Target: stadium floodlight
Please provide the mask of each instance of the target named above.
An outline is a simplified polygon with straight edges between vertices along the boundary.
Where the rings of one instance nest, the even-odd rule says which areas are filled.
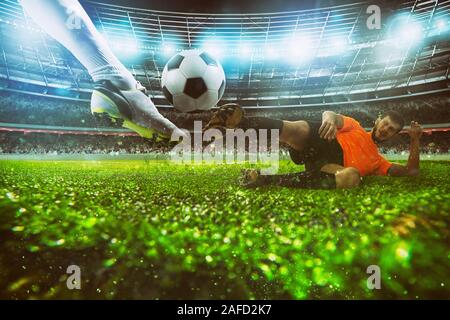
[[[174,54],[176,50],[174,45],[170,43],[164,43],[161,48],[161,50],[165,55],[170,56]]]
[[[246,44],[240,44],[238,48],[238,53],[240,57],[244,58],[248,58],[252,56],[252,47]]]
[[[422,29],[421,27],[418,23],[412,22],[400,29],[398,40],[411,44],[415,43],[422,38]]]
[[[289,39],[286,45],[287,49],[287,53],[289,61],[298,64],[306,61],[310,59],[314,53],[313,45],[311,40],[309,36],[303,35],[296,35]]]
[[[320,56],[333,56],[341,54],[347,50],[347,47],[349,43],[347,38],[345,37],[332,37],[334,38],[329,38],[322,41],[323,45],[319,53]]]
[[[219,46],[206,46],[202,48],[204,49],[203,50],[209,53],[216,58],[219,59],[222,57],[223,53]]]
[[[135,38],[131,35],[127,34],[123,34],[111,36],[106,32],[99,32],[102,36],[107,42],[112,50],[113,50],[115,54],[120,55],[121,57],[134,56],[141,50]]]
[[[421,24],[410,17],[402,15],[395,18],[391,23],[389,33],[390,37],[390,41],[397,47],[409,47],[414,45],[418,43],[422,39],[423,35],[423,28]]]
[[[134,39],[120,38],[121,39],[116,39],[112,41],[109,38],[108,41],[112,50],[117,54],[123,57],[127,55],[127,57],[136,55],[139,51],[139,47],[135,40]]]
[[[222,57],[224,53],[224,48],[222,43],[221,43],[217,40],[208,40],[202,45],[202,49],[207,52],[209,53],[216,58],[220,60]]]
[[[331,47],[334,53],[341,53],[345,51],[347,49],[348,41],[346,38],[342,37],[336,37],[332,39],[331,40]]]
[[[135,41],[130,39],[123,42],[122,42],[121,46],[123,50],[126,54],[135,54],[139,52],[139,48],[136,42]]]
[[[265,49],[265,58],[271,60],[275,60],[279,58],[279,51],[272,46],[267,46]]]
[[[445,31],[447,28],[447,23],[444,19],[440,19],[435,22],[436,29],[440,32]]]

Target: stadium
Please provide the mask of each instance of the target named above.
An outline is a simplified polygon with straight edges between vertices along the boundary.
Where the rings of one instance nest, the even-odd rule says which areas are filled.
[[[170,159],[173,146],[155,136],[146,137],[124,125],[121,119],[92,114],[91,99],[96,83],[77,58],[36,23],[17,0],[1,0],[0,15],[0,299],[449,299],[450,293],[448,280],[450,191],[449,187],[450,95],[450,0],[408,0],[371,2],[337,1],[282,7],[267,13],[263,1],[255,11],[242,13],[235,9],[193,12],[174,2],[170,10],[110,1],[79,0],[83,8],[116,57],[143,87],[161,115],[194,136],[195,121],[208,122],[222,104],[238,103],[248,117],[264,117],[288,120],[320,121],[326,109],[355,119],[369,132],[379,116],[392,109],[402,115],[406,125],[392,140],[377,145],[384,158],[406,166],[409,160],[411,120],[419,122],[424,131],[420,141],[420,175],[398,178],[378,176],[364,177],[360,186],[353,189],[319,190],[267,186],[250,189],[240,184],[242,170],[260,166],[247,161],[231,163],[175,163]],[[161,82],[168,60],[191,49],[207,52],[223,67],[226,81],[214,107],[200,112],[179,112]],[[279,169],[283,174],[304,169],[290,160],[287,148],[279,149]],[[381,271],[381,289],[368,287],[368,267],[376,265]],[[81,269],[81,289],[68,288],[69,265]],[[381,18],[379,25],[371,20],[378,7]]]

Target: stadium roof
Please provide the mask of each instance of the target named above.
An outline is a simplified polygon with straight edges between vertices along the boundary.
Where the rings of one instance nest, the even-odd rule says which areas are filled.
[[[106,3],[112,3],[116,5],[131,7],[174,12],[207,13],[260,13],[286,11],[291,11],[309,9],[320,7],[324,7],[354,2],[354,0],[304,0],[300,1],[296,0],[279,0],[275,1],[271,0],[246,1],[238,0],[205,0],[187,1],[173,0],[169,1],[161,0],[153,0],[148,2],[144,2],[140,0],[110,0],[101,2]]]
[[[420,1],[387,1],[382,7],[382,29],[371,30],[367,29],[367,7],[371,4],[365,1],[334,6],[285,12],[241,14],[215,14],[170,12],[120,6],[89,1],[81,1],[94,22],[119,56],[141,82],[149,88],[154,99],[163,101],[160,85],[161,72],[170,55],[180,50],[191,48],[203,48],[219,56],[227,75],[227,87],[224,99],[248,101],[252,105],[264,105],[267,101],[275,103],[300,104],[307,98],[349,97],[355,94],[369,94],[376,99],[377,92],[400,88],[405,92],[416,86],[448,80],[450,60],[450,0],[424,0]],[[90,78],[73,57],[39,30],[24,14],[16,0],[4,0],[0,5],[1,46],[0,75],[7,79],[43,85],[51,90],[63,88],[82,93],[91,91]]]

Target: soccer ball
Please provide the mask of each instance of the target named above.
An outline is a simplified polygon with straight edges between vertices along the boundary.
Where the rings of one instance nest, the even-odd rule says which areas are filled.
[[[219,62],[206,52],[198,50],[186,50],[177,54],[170,59],[162,71],[161,85],[165,98],[179,111],[184,112],[190,112],[200,110],[207,110],[216,105],[223,95],[225,87],[225,74],[223,69]]]

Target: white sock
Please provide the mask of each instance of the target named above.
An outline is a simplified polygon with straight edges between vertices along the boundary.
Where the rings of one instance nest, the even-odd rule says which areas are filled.
[[[109,80],[121,90],[136,89],[136,81],[132,75],[115,56],[104,39],[97,30],[88,15],[77,0],[20,0],[23,7],[26,12],[40,27],[64,46],[78,59],[88,71],[94,81],[105,80]]]

